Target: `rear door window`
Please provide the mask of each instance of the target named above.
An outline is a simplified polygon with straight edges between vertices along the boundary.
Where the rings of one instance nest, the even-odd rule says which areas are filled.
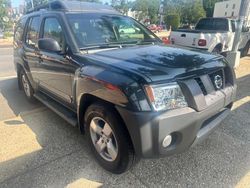
[[[32,17],[29,21],[28,27],[27,30],[25,42],[28,46],[32,48],[36,48],[38,43],[39,33],[40,21],[40,17],[36,16],[38,17]]]

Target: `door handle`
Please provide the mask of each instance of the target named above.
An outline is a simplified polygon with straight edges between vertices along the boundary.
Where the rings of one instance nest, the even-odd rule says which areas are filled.
[[[186,34],[181,34],[181,37],[186,37]]]

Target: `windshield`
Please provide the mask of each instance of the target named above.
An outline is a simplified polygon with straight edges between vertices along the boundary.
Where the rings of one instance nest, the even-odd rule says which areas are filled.
[[[212,18],[205,18],[207,19],[202,19],[198,22],[196,26],[196,30],[216,30],[227,31],[229,30],[228,23],[227,19],[223,19],[217,18],[216,19]]]
[[[146,42],[159,42],[159,39],[153,35],[153,34],[140,24],[128,17],[117,15],[109,15],[87,14],[67,14],[67,17],[72,30],[76,40],[79,48],[83,48],[93,46],[112,44],[122,45],[123,44],[142,44]]]

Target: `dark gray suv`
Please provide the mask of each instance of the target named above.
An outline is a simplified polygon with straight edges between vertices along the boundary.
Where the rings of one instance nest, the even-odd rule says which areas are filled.
[[[141,158],[163,157],[184,151],[207,137],[227,116],[230,112],[235,96],[236,89],[234,72],[223,57],[193,50],[182,49],[172,46],[163,45],[158,37],[138,22],[117,12],[111,8],[103,5],[73,1],[53,1],[46,5],[39,7],[22,17],[16,26],[14,42],[14,61],[17,72],[19,87],[24,90],[28,100],[33,101],[38,100],[50,108],[72,125],[78,127],[87,137],[93,154],[101,166],[114,173],[121,173],[125,171]]]

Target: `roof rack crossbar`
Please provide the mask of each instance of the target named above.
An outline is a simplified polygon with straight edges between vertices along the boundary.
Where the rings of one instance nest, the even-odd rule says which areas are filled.
[[[58,10],[58,11],[60,10],[67,11],[67,9],[62,1],[54,1],[50,2],[46,4],[35,7],[29,10],[27,13],[30,13],[42,10]]]
[[[38,6],[28,11],[27,14],[34,12],[43,10],[66,11],[86,12],[90,11],[101,12],[107,12],[115,14],[121,14],[112,8],[112,7],[105,5],[97,3],[84,2],[80,1],[70,0],[53,0],[55,1],[50,1],[50,2],[44,5]]]

